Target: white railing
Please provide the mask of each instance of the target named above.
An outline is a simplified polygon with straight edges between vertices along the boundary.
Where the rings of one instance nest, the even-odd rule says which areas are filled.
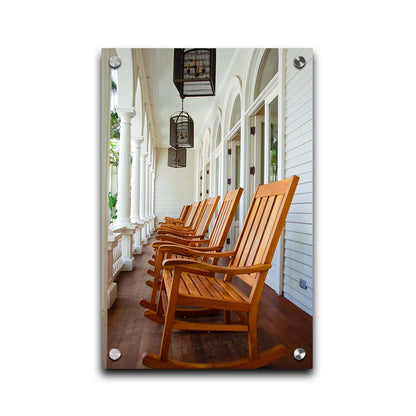
[[[113,248],[112,253],[113,260],[112,267],[112,276],[111,281],[115,281],[114,280],[121,270],[123,265],[122,252],[121,238],[118,238],[117,243],[117,245]]]
[[[111,307],[117,297],[117,286],[114,280],[118,274],[121,270],[123,265],[122,254],[122,234],[111,233],[108,238],[107,255],[108,289],[107,287],[108,303],[108,308],[112,308]]]

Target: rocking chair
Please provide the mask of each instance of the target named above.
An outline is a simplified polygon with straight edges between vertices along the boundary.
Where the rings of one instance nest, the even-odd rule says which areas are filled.
[[[286,355],[289,350],[281,344],[260,353],[257,348],[257,315],[260,299],[268,271],[271,267],[271,263],[299,178],[293,175],[290,179],[258,186],[254,195],[234,251],[219,253],[210,253],[210,257],[232,257],[229,266],[225,267],[188,259],[168,259],[163,262],[163,279],[156,311],[147,310],[144,314],[147,318],[164,326],[159,355],[144,353],[142,363],[147,367],[163,369],[250,369],[262,367]],[[173,329],[189,331],[242,331],[248,333],[248,358],[220,363],[192,363],[167,359]],[[179,306],[191,306],[224,310],[224,324],[192,322],[176,319],[175,313]],[[252,288],[248,297],[232,283],[233,277],[240,279]],[[204,256],[203,252],[189,247],[182,250],[192,257]],[[162,252],[176,252],[174,247],[167,245],[161,245],[158,250]],[[231,321],[231,310],[239,317],[238,321]],[[215,277],[215,273],[224,274],[224,280]]]
[[[189,231],[194,233],[200,222],[207,200],[195,202],[190,209],[190,214],[185,222],[179,221],[172,223],[163,224],[156,230],[158,235],[169,233],[176,233],[179,231]]]
[[[184,223],[190,207],[190,205],[184,205],[178,218],[166,217],[164,222],[159,222],[159,225],[164,225],[168,223]]]
[[[157,241],[152,245],[155,249],[154,260],[149,260],[149,264],[154,266],[154,270],[148,269],[147,273],[154,278],[153,281],[149,280],[145,283],[152,288],[152,292],[150,301],[143,299],[140,301],[140,305],[147,309],[156,310],[156,296],[159,289],[162,277],[161,272],[165,252],[159,252],[158,247],[168,244],[173,245],[176,251],[173,255],[176,258],[187,257],[185,252],[180,251],[183,245],[186,249],[190,247],[204,252],[203,261],[211,260],[211,264],[217,264],[219,258],[213,258],[209,257],[209,252],[217,252],[222,250],[224,244],[239,202],[243,189],[240,188],[236,190],[227,192],[224,199],[214,225],[209,239],[202,238],[206,235],[204,234],[193,236],[180,236],[168,235],[159,237],[161,241]],[[194,310],[192,313],[188,312],[187,316],[198,313]]]
[[[185,230],[178,230],[163,231],[165,230],[159,232],[163,234],[156,235],[157,240],[163,236],[199,236],[197,237],[205,236],[220,197],[217,196],[201,202],[203,209],[202,214],[196,214],[199,218],[197,222],[195,223],[196,229],[194,230],[189,229]],[[151,260],[148,260],[148,263],[153,266],[155,266],[156,255],[154,254]],[[151,287],[153,287],[153,282],[149,281],[146,281],[146,284]]]

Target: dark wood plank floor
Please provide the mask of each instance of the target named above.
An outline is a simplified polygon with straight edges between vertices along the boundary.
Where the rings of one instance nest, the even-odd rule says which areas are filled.
[[[138,304],[141,298],[150,298],[151,289],[144,284],[149,277],[145,271],[152,266],[146,264],[153,252],[151,244],[154,240],[150,239],[149,244],[143,248],[143,254],[135,256],[135,269],[131,272],[121,272],[117,280],[118,297],[108,314],[108,349],[117,348],[121,351],[121,357],[118,361],[107,360],[108,369],[145,369],[141,362],[141,357],[144,352],[148,352],[158,354],[162,335],[162,326],[145,318],[143,308]],[[283,297],[279,297],[271,288],[266,285],[260,303],[258,317],[258,344],[259,352],[272,347],[277,344],[284,344],[290,349],[290,354],[264,367],[270,369],[312,369],[313,326],[312,317]],[[245,358],[248,354],[247,333],[235,333],[218,332],[202,333],[178,331],[173,332],[170,349],[169,358],[178,360],[198,362],[217,362]],[[301,361],[294,360],[292,351],[301,346],[306,352],[306,357]],[[214,318],[221,322],[224,316],[220,313]],[[202,322],[213,317],[199,318]]]

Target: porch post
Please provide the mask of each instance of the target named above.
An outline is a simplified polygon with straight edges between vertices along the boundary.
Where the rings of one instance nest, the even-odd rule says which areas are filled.
[[[146,174],[146,180],[145,187],[146,185],[145,202],[145,215],[147,223],[146,232],[147,230],[147,237],[150,237],[151,232],[150,229],[150,215],[149,211],[150,193],[149,185],[150,169],[149,154],[148,152],[146,159],[146,170],[145,168]]]
[[[152,172],[152,213],[153,223],[152,221],[153,226],[153,230],[155,230],[155,217],[156,219],[155,212],[155,172],[153,167]]]
[[[154,231],[154,223],[153,204],[153,194],[154,192],[153,187],[153,183],[154,173],[153,166],[150,166],[149,175],[149,207],[150,227],[150,232],[153,233]]]
[[[147,243],[146,227],[145,202],[146,195],[145,185],[145,181],[146,159],[147,154],[145,144],[144,142],[142,145],[143,148],[140,157],[140,216],[141,220],[144,224],[144,228],[142,230],[142,241],[145,246]]]
[[[130,169],[131,147],[131,118],[135,115],[134,108],[118,108],[117,111],[121,119],[120,126],[120,146],[119,157],[118,188],[117,217],[113,227],[113,231],[122,233],[122,237],[121,241],[122,247],[122,254],[123,270],[131,271],[134,266],[134,258],[132,252],[132,240],[135,227],[130,220]]]
[[[144,140],[142,136],[137,137],[132,137],[132,164],[131,187],[131,222],[137,225],[137,229],[135,235],[133,246],[133,253],[137,254],[141,254],[142,250],[142,236],[141,238],[143,223],[140,216],[140,150],[141,144]]]
[[[118,181],[118,192],[117,213],[117,217],[113,229],[125,227],[131,228],[132,224],[130,221],[130,168],[131,146],[131,119],[134,114],[134,108],[128,109],[118,109],[117,111],[121,119],[120,126],[120,145],[119,158]]]

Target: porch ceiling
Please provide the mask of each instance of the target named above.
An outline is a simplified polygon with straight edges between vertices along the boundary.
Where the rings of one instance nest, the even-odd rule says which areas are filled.
[[[181,110],[181,100],[178,92],[173,82],[173,49],[161,48],[148,48],[142,50],[142,54],[150,103],[155,120],[154,131],[156,135],[156,146],[161,147],[169,147],[169,124],[170,116],[174,113]],[[213,97],[199,97],[185,98],[184,103],[184,110],[188,112],[194,121],[194,127],[195,145],[197,146],[201,135],[206,133],[201,131],[205,121],[209,115],[209,111],[216,98],[214,95]],[[230,63],[237,49],[225,48],[216,50],[216,91],[218,92],[221,87]]]

